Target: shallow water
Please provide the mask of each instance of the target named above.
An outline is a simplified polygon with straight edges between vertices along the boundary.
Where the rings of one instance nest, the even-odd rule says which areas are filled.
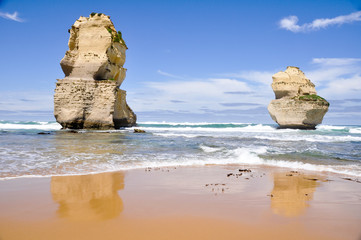
[[[315,171],[323,171],[344,174],[357,177],[361,177],[361,126],[333,126],[321,125],[315,130],[305,130],[277,129],[275,125],[231,123],[224,124],[214,123],[158,123],[150,122],[140,123],[137,128],[145,130],[147,134],[139,134],[133,133],[133,128],[107,131],[89,131],[83,130],[76,133],[60,130],[60,125],[55,122],[26,122],[0,121],[0,179],[5,179],[17,177],[34,177],[102,172],[138,168],[170,166],[188,166],[214,164],[220,165],[229,164],[261,165],[282,167]],[[50,134],[39,135],[38,132],[45,132]]]

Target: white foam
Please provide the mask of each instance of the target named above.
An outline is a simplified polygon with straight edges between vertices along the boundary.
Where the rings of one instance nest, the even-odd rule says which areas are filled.
[[[59,130],[61,129],[61,125],[55,122],[55,123],[42,122],[38,122],[38,124],[33,124],[9,123],[0,123],[0,129],[10,130],[17,129],[31,129],[48,130]]]
[[[197,134],[184,134],[168,133],[152,133],[156,136],[169,137],[167,138],[174,137],[178,137],[193,138],[198,137],[203,135]]]
[[[318,135],[313,134],[301,135],[288,134],[279,134],[282,133],[288,133],[286,132],[278,132],[283,130],[277,130],[268,132],[256,131],[254,133],[262,132],[262,135],[249,135],[246,133],[253,133],[247,130],[231,129],[207,129],[189,128],[168,129],[164,129],[161,131],[143,128],[143,130],[151,132],[155,135],[168,138],[175,137],[193,138],[206,136],[209,137],[214,137],[216,132],[218,137],[235,137],[240,139],[249,137],[264,140],[286,141],[295,142],[299,141],[316,142],[350,142],[352,141],[357,142],[361,141],[361,137],[357,136],[346,135],[342,136]],[[247,135],[239,135],[239,133],[244,133]]]
[[[294,136],[290,136],[292,135],[286,136],[276,136],[274,135],[270,136],[264,135],[260,135],[258,136],[254,136],[255,138],[265,140],[289,141],[298,141],[319,142],[344,142],[357,141],[361,141],[361,137],[347,135],[345,136],[335,136],[315,135],[308,135],[300,136],[302,135]]]
[[[162,121],[164,122],[157,122],[148,121],[144,122],[138,122],[138,124],[145,124],[162,125],[178,126],[181,125],[189,126],[206,125],[213,125],[217,124],[226,125],[228,124],[239,125],[252,124],[250,123],[229,123],[205,122],[168,122]]]
[[[318,125],[316,128],[316,129],[321,130],[341,130],[346,129],[346,126],[340,126],[324,125]]]
[[[250,126],[240,127],[216,128],[196,127],[179,127],[175,128],[171,127],[148,127],[144,126],[138,127],[137,128],[147,131],[162,132],[194,132],[198,132],[196,133],[202,132],[207,133],[205,132],[214,133],[222,133],[243,132],[276,132],[280,133],[298,131],[298,130],[287,129],[277,130],[277,129],[270,126],[260,125],[254,125],[256,126],[248,125]]]
[[[273,132],[278,130],[273,127],[269,126],[265,126],[261,124],[257,124],[259,125],[249,125],[245,127],[238,129],[238,130],[246,132]]]
[[[260,165],[311,171],[320,172],[328,172],[359,177],[361,177],[361,165],[320,165],[295,161],[291,161],[267,159],[260,158],[259,154],[267,153],[268,147],[248,148],[238,148],[225,151],[225,149],[213,147],[201,146],[200,147],[203,151],[211,154],[218,151],[222,151],[224,157],[204,157],[194,156],[172,157],[172,155],[167,155],[146,160],[142,159],[137,159],[134,155],[131,161],[109,161],[105,163],[98,163],[95,165],[84,164],[77,166],[81,168],[75,168],[70,172],[66,172],[62,174],[58,172],[49,172],[49,170],[44,169],[44,175],[35,175],[31,174],[27,175],[0,178],[0,180],[19,178],[26,178],[58,176],[63,176],[89,174],[127,170],[133,169],[146,168],[188,166],[222,165],[236,164],[243,165]]]
[[[220,151],[224,149],[225,148],[215,147],[211,147],[203,145],[200,145],[199,148],[204,151],[204,152],[209,153]]]
[[[265,153],[266,148],[260,148],[253,150],[248,149],[244,148],[238,148],[231,151],[236,159],[238,159],[240,163],[244,164],[257,165],[262,165],[278,167],[295,169],[322,172],[330,172],[335,173],[355,176],[357,177],[361,177],[361,165],[320,165],[308,163],[305,163],[297,161],[288,161],[280,160],[264,159],[260,158],[257,154]]]
[[[357,134],[361,134],[361,128],[352,128],[354,129],[350,129],[349,132],[352,133]]]

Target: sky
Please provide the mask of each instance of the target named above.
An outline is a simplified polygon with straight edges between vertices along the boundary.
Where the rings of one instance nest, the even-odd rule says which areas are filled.
[[[81,16],[88,16],[92,11],[109,15],[116,29],[121,31],[128,47],[126,60],[127,76],[120,88],[127,90],[127,102],[137,115],[139,122],[155,121],[182,122],[226,122],[249,123],[274,123],[267,112],[267,105],[275,97],[271,87],[272,75],[291,66],[298,66],[316,86],[317,93],[329,101],[331,105],[323,120],[323,124],[348,125],[361,125],[361,0],[306,0],[302,1],[274,0],[267,1],[251,0],[168,1],[164,0],[98,1],[50,1],[0,0],[0,120],[30,120],[55,121],[53,114],[53,97],[56,80],[65,77],[59,64],[68,48],[69,28]]]

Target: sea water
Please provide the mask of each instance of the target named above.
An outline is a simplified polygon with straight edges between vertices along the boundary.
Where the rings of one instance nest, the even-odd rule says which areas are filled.
[[[134,128],[128,128],[117,130],[101,131],[81,130],[76,133],[71,131],[61,130],[61,126],[55,122],[40,122],[0,121],[0,179],[8,179],[22,177],[35,177],[95,173],[139,168],[189,166],[240,164],[248,166],[272,166],[300,170],[335,173],[355,177],[361,177],[361,126],[337,126],[321,125],[314,130],[277,129],[277,125],[267,124],[219,123],[170,123],[144,122],[135,128],[144,129],[146,133],[133,133]]]

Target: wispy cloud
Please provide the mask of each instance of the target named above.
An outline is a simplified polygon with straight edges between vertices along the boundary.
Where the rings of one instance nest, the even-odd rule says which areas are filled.
[[[260,83],[268,85],[270,84],[270,79],[272,79],[272,76],[274,73],[267,71],[254,71],[250,70],[252,71],[241,71],[236,73],[232,73],[222,74],[221,76],[234,78],[241,79],[254,83]]]
[[[227,107],[232,107],[247,106],[259,106],[262,104],[253,103],[237,102],[235,103],[220,103],[220,105]]]
[[[53,109],[53,96],[51,91],[44,92],[34,91],[25,91],[27,92],[19,91],[11,91],[13,92],[5,91],[0,91],[0,110],[13,111],[47,111]]]
[[[319,64],[325,66],[339,66],[352,65],[361,62],[361,59],[359,58],[313,58],[312,61],[312,63]]]
[[[135,111],[157,111],[161,110],[178,111],[185,111],[195,113],[202,113],[204,108],[216,110],[223,110],[227,108],[226,104],[222,103],[235,103],[246,102],[251,104],[234,104],[233,107],[240,109],[248,109],[255,104],[266,104],[263,98],[255,97],[251,94],[253,91],[253,87],[244,81],[231,78],[206,78],[202,79],[188,78],[185,80],[174,80],[158,82],[148,82],[144,84],[142,94],[130,91],[128,91],[128,98]],[[241,93],[251,93],[249,94],[229,94],[230,92]]]
[[[314,70],[306,71],[307,76],[318,86],[327,86],[327,84],[333,81],[335,82],[339,82],[343,79],[350,78],[361,74],[361,58],[314,58],[311,62],[313,66]]]
[[[152,92],[156,91],[157,93],[156,98],[157,102],[156,106],[163,106],[162,108],[173,110],[181,110],[196,111],[203,106],[217,107],[219,101],[234,101],[237,97],[224,94],[224,92],[233,90],[244,91],[249,91],[251,90],[246,83],[234,79],[218,78],[212,79],[202,79],[182,81],[156,82],[151,82],[147,84],[151,91]],[[184,101],[188,103],[181,106],[180,108],[179,104],[174,104],[173,99],[177,99],[179,101]],[[150,97],[154,99],[154,95]]]
[[[311,81],[315,83],[319,94],[327,99],[344,99],[353,98],[358,99],[361,94],[361,58],[314,58],[312,62],[314,69],[310,71],[305,71],[307,77],[311,79]]]
[[[322,18],[313,20],[311,23],[306,23],[302,25],[299,25],[298,22],[299,20],[297,16],[289,16],[280,20],[279,24],[280,28],[282,28],[296,33],[299,32],[306,32],[319,30],[326,27],[334,25],[342,25],[347,23],[351,23],[357,21],[361,21],[361,11],[357,11],[352,13],[348,15],[344,15],[338,16],[334,18]]]
[[[254,92],[239,91],[230,91],[228,92],[224,92],[224,94],[230,94],[243,95],[247,95],[254,94]]]
[[[161,70],[157,70],[157,73],[164,76],[172,78],[180,79],[184,78],[183,77],[175,75],[165,72]]]
[[[0,12],[0,17],[4,18],[5,19],[11,20],[19,22],[24,22],[24,19],[23,19],[19,17],[18,16],[18,11],[17,13],[16,11],[12,14],[5,12]]]
[[[185,101],[177,100],[170,100],[170,102],[175,103],[187,103]]]

